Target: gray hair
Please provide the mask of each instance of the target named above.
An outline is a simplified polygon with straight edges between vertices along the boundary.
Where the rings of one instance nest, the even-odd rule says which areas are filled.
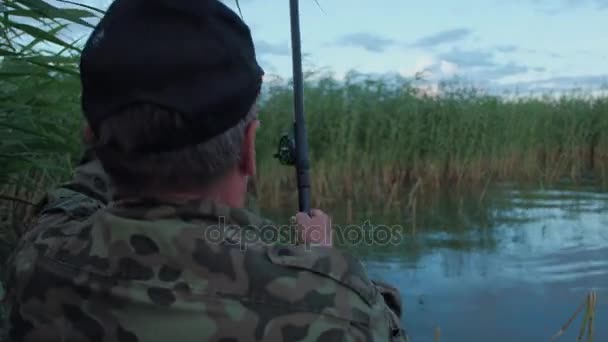
[[[149,192],[186,191],[204,187],[220,178],[241,162],[243,144],[247,127],[257,116],[257,107],[254,105],[246,116],[236,125],[219,135],[203,143],[178,150],[143,155],[131,156],[124,153],[140,143],[162,138],[166,130],[178,129],[185,124],[180,116],[157,107],[139,106],[109,118],[100,128],[99,145],[110,146],[111,141],[118,149],[102,148],[97,152],[101,162],[119,191],[141,193]],[[149,119],[142,122],[142,110]]]
[[[184,159],[192,159],[187,157],[187,155],[193,153],[197,155],[196,161],[203,174],[207,175],[212,178],[221,176],[223,173],[241,162],[243,141],[245,137],[245,131],[248,125],[258,116],[256,110],[251,110],[246,117],[233,127],[219,135],[201,144],[195,146],[193,152],[188,151],[184,151]]]

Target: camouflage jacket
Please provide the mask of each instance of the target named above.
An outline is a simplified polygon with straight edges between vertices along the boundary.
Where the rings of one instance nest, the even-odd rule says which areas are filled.
[[[139,199],[105,203],[109,190],[98,164],[93,161],[79,167],[74,181],[50,193],[36,224],[26,232],[9,264],[6,303],[9,310],[9,341],[114,341],[118,342],[195,341],[406,341],[405,333],[399,324],[400,302],[392,287],[369,280],[361,264],[354,258],[334,248],[315,248],[311,251],[296,245],[269,244],[247,238],[247,244],[243,243],[243,231],[254,232],[273,224],[245,210],[225,207],[211,202],[163,202]],[[386,303],[395,305],[391,311]]]

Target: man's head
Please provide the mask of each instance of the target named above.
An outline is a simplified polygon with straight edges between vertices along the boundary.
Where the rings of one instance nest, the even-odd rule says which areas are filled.
[[[96,153],[120,193],[150,195],[183,195],[204,194],[219,197],[233,205],[238,205],[246,190],[247,179],[255,173],[255,132],[258,123],[255,103],[259,94],[263,72],[257,62],[249,29],[234,12],[217,0],[115,0],[87,42],[81,59],[82,99],[83,110],[95,139]]]

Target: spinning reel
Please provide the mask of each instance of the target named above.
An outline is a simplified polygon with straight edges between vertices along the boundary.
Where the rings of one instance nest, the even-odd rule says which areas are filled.
[[[274,158],[278,159],[281,164],[290,166],[294,166],[296,162],[296,158],[295,141],[288,133],[284,133],[279,140],[277,153],[274,154]]]

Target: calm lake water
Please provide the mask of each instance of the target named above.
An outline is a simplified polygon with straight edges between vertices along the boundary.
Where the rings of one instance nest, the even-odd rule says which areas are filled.
[[[567,187],[548,190],[521,190],[508,186],[500,186],[488,192],[482,206],[478,194],[456,195],[447,192],[417,211],[416,235],[411,234],[413,217],[406,212],[386,212],[382,215],[371,215],[368,209],[354,210],[354,222],[370,220],[372,224],[400,224],[405,232],[400,243],[384,245],[352,244],[347,248],[364,262],[371,276],[391,283],[401,290],[405,306],[404,322],[412,341],[433,341],[435,328],[441,327],[441,341],[548,341],[572,315],[590,290],[596,290],[598,300],[596,308],[595,341],[608,341],[608,194],[582,187]],[[559,341],[575,341],[581,324],[582,312]],[[341,209],[324,208],[340,221]]]

